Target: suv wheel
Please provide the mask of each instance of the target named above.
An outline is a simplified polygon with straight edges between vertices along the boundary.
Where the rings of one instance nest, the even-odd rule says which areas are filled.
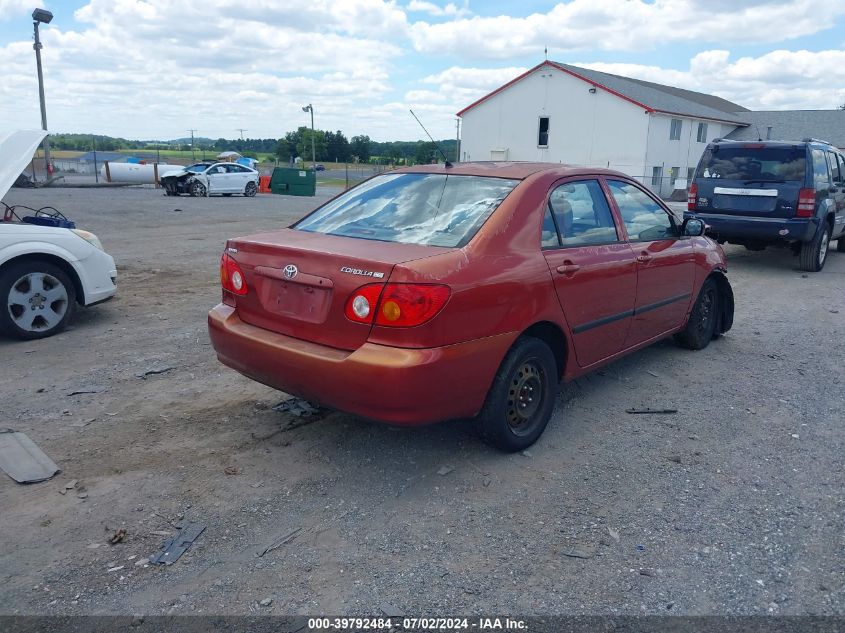
[[[830,238],[830,227],[825,221],[817,232],[814,238],[810,242],[802,243],[799,258],[799,266],[801,270],[812,272],[818,272],[823,268],[826,260]]]
[[[505,452],[516,452],[531,446],[543,432],[551,416],[555,402],[558,383],[557,364],[551,349],[542,341],[532,337],[520,337],[506,355],[495,377],[483,407],[476,420],[481,435],[489,443]]]

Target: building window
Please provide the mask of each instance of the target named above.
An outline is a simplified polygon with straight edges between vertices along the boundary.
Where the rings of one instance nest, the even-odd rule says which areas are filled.
[[[547,147],[549,138],[549,117],[539,117],[538,146],[543,147]]]
[[[670,140],[680,140],[681,136],[682,124],[682,120],[678,119],[671,119],[670,136]]]
[[[663,169],[661,165],[653,167],[651,183],[652,186],[659,186],[661,182]]]
[[[697,137],[697,141],[703,143],[707,142],[707,133],[708,123],[699,123],[698,126]]]
[[[672,167],[671,169],[670,180],[670,186],[674,186],[675,183],[680,172],[680,167]]]

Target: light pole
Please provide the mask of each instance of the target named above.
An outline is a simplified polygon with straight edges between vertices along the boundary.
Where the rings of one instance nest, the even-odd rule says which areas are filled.
[[[310,112],[311,116],[311,126],[312,162],[312,169],[316,171],[316,164],[315,143],[314,120],[314,113],[312,104],[308,104],[307,106],[302,107],[303,112]]]
[[[35,9],[32,14],[34,29],[34,48],[36,56],[37,70],[39,89],[40,106],[42,123],[42,130],[47,131],[46,107],[44,89],[41,55],[41,51],[42,45],[40,41],[39,28],[39,23],[49,24],[53,18],[53,14],[49,11],[42,9]],[[43,143],[45,158],[45,164],[46,172],[49,176],[50,170],[50,162],[49,137],[45,136]]]

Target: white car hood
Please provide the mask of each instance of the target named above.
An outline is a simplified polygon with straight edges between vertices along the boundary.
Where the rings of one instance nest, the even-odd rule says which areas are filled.
[[[193,173],[186,170],[177,166],[172,169],[168,171],[165,171],[160,174],[159,178],[170,177],[177,177],[185,175],[189,173]]]
[[[37,147],[48,133],[43,130],[19,130],[17,131],[0,131],[0,200],[5,196],[18,177],[32,160]]]

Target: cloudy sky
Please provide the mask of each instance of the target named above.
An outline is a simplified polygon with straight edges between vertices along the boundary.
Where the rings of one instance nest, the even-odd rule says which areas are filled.
[[[40,5],[56,14],[52,23],[42,29],[48,120],[53,132],[90,132],[135,138],[176,138],[196,127],[198,136],[235,138],[243,127],[247,137],[276,137],[310,121],[300,106],[313,102],[317,128],[343,130],[347,135],[366,134],[377,140],[412,140],[423,136],[407,109],[412,108],[436,137],[454,137],[456,111],[543,60],[545,46],[550,59],[716,94],[754,109],[830,109],[845,103],[845,0],[569,0],[557,3],[528,0],[300,0],[44,0]],[[0,127],[40,127],[31,20],[32,0],[0,0]]]

